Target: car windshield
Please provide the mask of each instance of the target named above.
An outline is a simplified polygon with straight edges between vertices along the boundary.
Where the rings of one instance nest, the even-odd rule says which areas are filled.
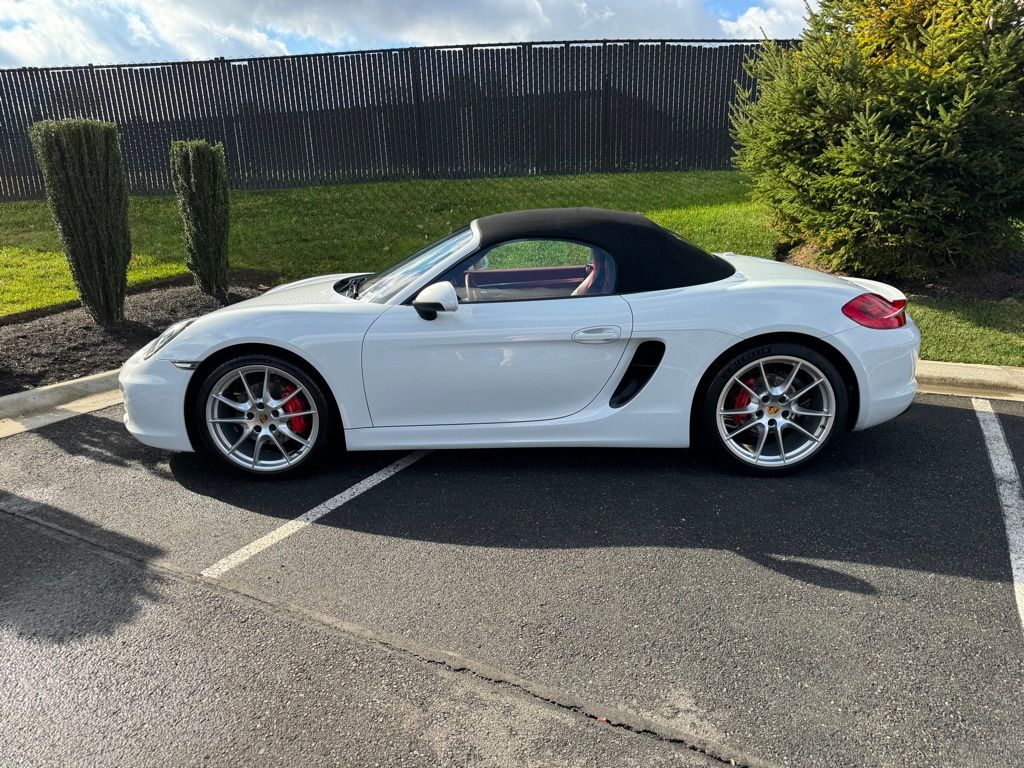
[[[472,240],[474,233],[467,227],[456,232],[428,246],[384,271],[370,277],[359,286],[358,299],[365,301],[379,303],[385,303]]]

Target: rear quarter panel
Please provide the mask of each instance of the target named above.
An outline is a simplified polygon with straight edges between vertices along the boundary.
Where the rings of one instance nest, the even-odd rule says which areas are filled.
[[[625,296],[634,312],[634,337],[671,331],[696,330],[715,331],[739,339],[775,332],[798,332],[821,338],[852,328],[856,325],[841,312],[842,305],[858,292],[853,287],[843,284],[788,284],[781,281],[752,281],[736,276],[713,284]]]
[[[688,430],[693,397],[700,380],[717,358],[744,340],[771,333],[799,333],[829,342],[829,337],[858,326],[842,314],[841,306],[858,292],[852,285],[826,283],[788,284],[781,281],[750,280],[738,276],[707,285],[625,296],[634,313],[634,340],[659,339],[666,343],[666,353],[662,364],[667,381],[654,377],[648,395],[654,397],[671,397],[681,410],[676,427]],[[860,387],[864,368],[851,360]],[[843,345],[841,353],[849,357],[851,347]]]

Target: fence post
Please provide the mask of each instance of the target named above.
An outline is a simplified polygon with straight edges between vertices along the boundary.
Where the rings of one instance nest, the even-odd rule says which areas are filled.
[[[417,174],[419,178],[426,178],[428,172],[424,148],[423,125],[423,110],[422,77],[420,55],[420,49],[411,49],[409,53],[411,60],[414,119],[415,131],[415,142],[417,158]]]
[[[99,102],[97,89],[95,69],[93,63],[89,63],[87,71],[88,85],[87,95],[88,99],[88,110],[87,115],[95,119],[103,119],[99,112]]]
[[[222,57],[216,57],[213,62],[217,82],[214,91],[216,95],[216,107],[221,126],[221,134],[226,156],[229,160],[227,167],[229,181],[231,188],[237,188],[241,177],[241,171],[234,134],[234,118],[232,118],[230,132],[228,128],[228,108],[230,97],[230,64]]]
[[[608,172],[612,170],[611,165],[610,114],[610,106],[609,102],[610,96],[610,78],[608,58],[608,43],[604,40],[601,47],[601,62],[602,81],[601,104],[601,151],[600,166],[602,171]]]

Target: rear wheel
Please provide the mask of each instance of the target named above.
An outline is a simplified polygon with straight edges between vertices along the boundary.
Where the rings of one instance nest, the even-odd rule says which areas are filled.
[[[705,431],[725,458],[752,473],[762,475],[783,474],[818,457],[845,421],[847,409],[846,389],[839,373],[826,357],[802,345],[783,343],[763,345],[740,354],[725,364],[711,382],[704,404]]]
[[[196,399],[194,413],[195,425],[205,447],[227,464],[242,471],[263,476],[277,476],[311,464],[319,456],[327,439],[331,421],[325,397],[318,386],[306,372],[288,361],[273,356],[249,355],[229,360],[211,372],[204,381]]]

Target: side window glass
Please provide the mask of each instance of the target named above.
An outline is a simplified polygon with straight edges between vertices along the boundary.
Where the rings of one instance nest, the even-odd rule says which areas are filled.
[[[615,267],[613,259],[601,249],[575,242],[558,240],[518,240],[497,245],[450,271],[444,278],[452,283],[461,302],[468,303],[563,298],[577,296],[609,294],[614,290]]]

